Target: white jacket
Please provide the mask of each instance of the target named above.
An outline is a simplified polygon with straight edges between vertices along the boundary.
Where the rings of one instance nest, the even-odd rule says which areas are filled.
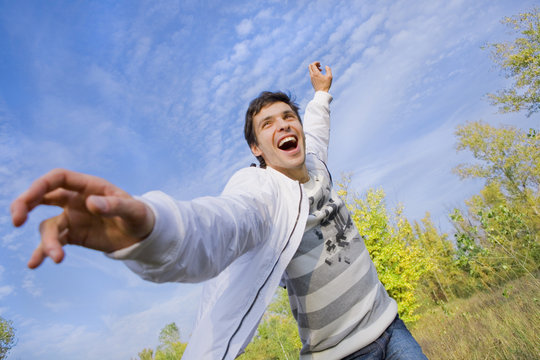
[[[203,291],[198,320],[182,359],[234,359],[250,341],[266,308],[271,301],[282,275],[297,249],[302,238],[309,210],[308,200],[300,183],[271,168],[263,169],[253,167],[242,169],[234,174],[219,197],[205,197],[186,202],[177,201],[163,193],[155,191],[145,194],[142,198],[154,211],[156,219],[154,229],[147,239],[128,248],[117,251],[108,256],[123,260],[130,269],[145,279],[156,282],[197,282],[208,280]],[[316,92],[313,100],[308,104],[304,118],[307,156],[316,156],[326,163],[329,137],[329,105],[332,98],[327,92]]]

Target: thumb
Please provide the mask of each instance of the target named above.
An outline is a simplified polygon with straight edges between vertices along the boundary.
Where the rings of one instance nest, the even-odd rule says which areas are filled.
[[[142,233],[141,237],[150,233],[154,225],[154,215],[152,210],[143,202],[131,197],[107,196],[90,195],[86,201],[86,205],[90,212],[106,217],[113,217],[117,216],[121,218],[132,231],[138,235]]]
[[[123,218],[128,221],[131,220],[138,220],[145,215],[145,206],[142,202],[129,197],[128,198],[116,196],[105,196],[91,195],[86,199],[86,204],[89,211],[97,215],[108,217],[118,216]]]

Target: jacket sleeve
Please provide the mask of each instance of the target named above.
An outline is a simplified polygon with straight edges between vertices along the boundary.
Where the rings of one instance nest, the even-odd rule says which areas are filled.
[[[325,163],[327,163],[328,153],[328,148],[330,133],[330,110],[329,106],[332,100],[332,97],[328,92],[318,91],[315,94],[313,99],[308,104],[304,116],[304,131],[306,138],[306,151],[309,153],[314,153],[321,160]]]
[[[270,233],[273,193],[266,177],[258,176],[255,172],[264,170],[252,168],[239,171],[230,180],[220,196],[198,198],[188,202],[178,201],[159,191],[155,191],[145,194],[141,199],[151,207],[155,214],[155,226],[149,237],[139,243],[107,255],[112,258],[124,260],[127,266],[144,279],[156,282],[200,282],[216,276],[232,262],[262,242]]]

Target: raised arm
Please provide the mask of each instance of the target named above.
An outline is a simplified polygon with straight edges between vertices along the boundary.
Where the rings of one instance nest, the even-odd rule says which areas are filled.
[[[29,268],[37,268],[47,256],[57,263],[61,262],[64,256],[63,245],[73,244],[105,252],[110,252],[130,246],[138,242],[151,232],[154,225],[154,214],[144,203],[133,198],[126,192],[105,180],[97,177],[61,169],[55,169],[35,181],[26,191],[13,201],[10,208],[13,224],[18,227],[23,225],[32,209],[40,205],[53,205],[63,208],[63,212],[59,215],[45,220],[40,224],[41,242],[34,251],[28,263]]]
[[[321,73],[320,62],[314,62],[309,65],[309,71],[311,82],[315,91],[314,98],[308,104],[304,116],[304,130],[306,137],[306,148],[307,152],[316,154],[323,162],[327,163],[327,156],[330,131],[330,110],[329,105],[332,100],[332,96],[328,92],[331,86],[333,77],[329,66],[325,66],[326,74]]]

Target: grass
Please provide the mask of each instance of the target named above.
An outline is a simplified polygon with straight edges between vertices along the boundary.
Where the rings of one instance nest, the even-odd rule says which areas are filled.
[[[508,283],[502,287],[491,291],[478,293],[468,299],[458,299],[434,308],[427,310],[411,331],[422,347],[427,357],[432,360],[491,359],[540,359],[540,280],[531,276],[527,276]]]

